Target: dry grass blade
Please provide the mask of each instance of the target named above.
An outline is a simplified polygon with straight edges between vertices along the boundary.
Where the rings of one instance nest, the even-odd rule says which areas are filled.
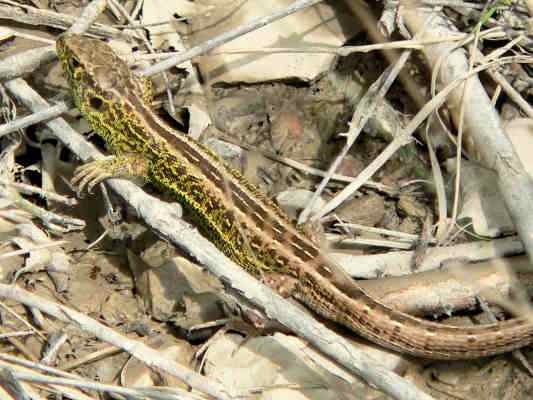
[[[297,0],[288,7],[278,11],[266,17],[256,19],[245,25],[210,40],[199,46],[194,47],[176,57],[172,57],[150,67],[143,71],[143,76],[150,76],[180,64],[219,46],[245,34],[258,29],[276,20],[322,2],[322,0]]]

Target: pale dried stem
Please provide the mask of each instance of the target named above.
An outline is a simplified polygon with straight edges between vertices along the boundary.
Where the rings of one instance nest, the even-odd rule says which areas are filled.
[[[430,158],[431,167],[435,189],[437,202],[438,218],[435,236],[437,240],[441,240],[445,237],[447,230],[447,198],[445,189],[444,178],[434,150],[433,145],[429,131],[431,124],[431,118],[426,121],[425,134],[427,147]]]
[[[8,185],[16,189],[21,193],[30,195],[33,194],[38,194],[42,198],[47,200],[61,203],[70,206],[74,206],[78,204],[77,199],[64,196],[60,195],[56,193],[47,191],[27,184],[11,182],[4,181],[0,180],[0,183]]]
[[[20,337],[33,335],[35,333],[32,331],[14,331],[12,332],[0,334],[0,340],[1,340],[14,337]]]
[[[78,358],[70,362],[61,364],[61,370],[66,371],[72,370],[84,365],[99,361],[107,357],[123,352],[123,349],[115,346],[110,346],[106,345],[106,347],[102,348],[84,356]]]
[[[430,39],[425,41],[417,40],[403,40],[377,44],[353,46],[331,47],[323,47],[313,46],[302,48],[282,48],[278,47],[260,48],[237,48],[229,50],[211,51],[207,57],[223,54],[267,54],[286,53],[290,54],[297,53],[309,53],[316,54],[320,53],[335,54],[342,56],[347,56],[354,53],[365,53],[378,50],[395,49],[422,49],[423,45],[447,42],[452,42],[462,40],[470,35],[459,33],[456,35],[452,35],[448,37]],[[143,60],[164,59],[175,56],[179,56],[183,52],[162,52],[155,54],[142,54],[138,52],[130,57],[133,61]],[[484,37],[493,39],[505,37],[505,33],[499,29],[495,28],[487,30]],[[206,55],[201,55],[197,57],[202,57]]]
[[[86,390],[92,390],[104,393],[114,393],[118,395],[123,395],[129,398],[151,398],[165,400],[173,400],[177,398],[189,400],[201,400],[205,398],[186,391],[182,389],[172,388],[128,388],[91,381],[74,375],[66,377],[57,376],[59,371],[54,369],[46,371],[46,375],[31,371],[27,368],[22,368],[16,364],[10,365],[4,362],[0,362],[0,367],[4,369],[9,369],[15,378],[22,381],[44,384],[53,387],[61,393],[63,388],[63,390],[71,387]],[[85,395],[81,392],[74,392],[70,389],[69,393],[65,393],[69,397],[80,400],[89,400],[92,398]],[[35,368],[35,364],[28,366]],[[42,364],[36,364],[40,367]]]
[[[384,248],[391,249],[407,250],[412,248],[413,244],[409,242],[391,240],[360,237],[353,238],[349,236],[336,234],[325,234],[326,238],[328,241],[328,245],[338,245],[349,246],[380,247]]]
[[[229,141],[227,142],[238,146],[246,150],[258,152],[263,156],[272,160],[279,162],[306,174],[314,176],[323,177],[327,176],[327,172],[320,169],[314,168],[292,159],[268,152],[256,149],[252,146],[248,146],[242,143],[234,143]],[[392,187],[370,180],[365,182],[365,186],[387,194],[390,196],[397,196],[397,191]],[[331,179],[339,182],[352,183],[356,178],[338,174],[332,174]]]
[[[143,75],[150,76],[176,66],[197,56],[204,54],[210,50],[246,34],[261,28],[271,23],[294,13],[322,2],[322,0],[297,0],[285,9],[279,10],[267,16],[254,19],[247,24],[220,35],[205,42],[200,45],[191,48],[177,56],[169,58],[157,64],[155,64],[143,71]]]
[[[445,314],[459,310],[474,310],[478,308],[476,296],[489,293],[487,297],[494,304],[503,305],[504,299],[514,292],[515,283],[515,275],[517,271],[521,281],[531,294],[533,287],[533,273],[525,272],[528,260],[526,256],[495,259],[466,266],[461,262],[450,263],[444,268],[432,271],[428,271],[401,277],[394,277],[360,281],[360,285],[373,297],[394,309],[417,316]],[[475,286],[469,283],[475,281]]]
[[[3,259],[16,256],[27,254],[33,251],[52,247],[56,247],[68,243],[67,241],[54,241],[56,242],[46,243],[48,244],[37,245],[31,248],[18,250],[6,253],[0,255],[0,260]]]
[[[43,43],[49,45],[53,45],[55,42],[55,40],[48,39],[35,35],[33,35],[16,31],[14,33],[15,37],[28,39],[34,41],[38,43]]]
[[[13,1],[3,0],[0,6],[0,19],[10,20],[25,24],[37,26],[47,26],[62,29],[67,29],[75,22],[76,17],[52,11],[29,6],[23,4],[19,1]],[[88,30],[89,34],[106,37],[123,38],[129,38],[130,34],[103,24],[93,23]]]
[[[404,240],[408,242],[415,242],[420,239],[419,235],[416,235],[398,231],[393,231],[388,229],[371,227],[353,223],[344,223],[336,223],[335,226],[345,228],[353,232],[365,232],[397,237],[401,240]]]
[[[524,254],[524,247],[517,237],[503,238],[490,241],[480,241],[445,247],[434,248],[429,252],[417,269],[418,272],[438,269],[452,260],[462,260],[466,263],[473,263],[493,258]],[[411,263],[414,253],[413,251],[401,251],[372,255],[356,255],[330,250],[329,255],[346,269],[351,276],[364,279],[373,279],[382,276],[394,276],[407,275],[412,273]]]
[[[30,126],[38,123],[58,116],[69,110],[70,106],[63,102],[62,102],[40,112],[32,114],[28,116],[19,118],[15,120],[2,125],[0,125],[0,137],[10,133]]]
[[[49,375],[67,378],[77,379],[79,376],[75,374],[62,371],[62,370],[49,366],[36,362],[34,362],[17,357],[9,355],[4,353],[0,353],[0,360],[7,362],[11,364],[19,365],[30,369],[34,369],[45,373]]]

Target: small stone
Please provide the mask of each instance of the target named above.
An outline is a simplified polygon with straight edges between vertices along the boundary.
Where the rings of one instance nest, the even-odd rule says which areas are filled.
[[[298,213],[306,207],[310,200],[313,195],[312,191],[301,189],[290,189],[292,190],[287,190],[280,193],[276,196],[276,200],[280,207],[287,213],[290,218],[296,218]],[[312,213],[318,211],[324,206],[325,202],[322,198],[318,198],[313,207]]]
[[[362,159],[348,154],[343,160],[338,168],[337,173],[347,176],[355,177],[359,175],[359,173],[363,171],[365,167],[365,165]]]
[[[385,204],[384,200],[381,196],[374,194],[369,194],[348,201],[338,208],[336,214],[343,220],[366,226],[373,227],[381,222],[385,214]]]
[[[398,201],[398,210],[404,213],[405,215],[413,217],[423,218],[427,215],[426,206],[416,200],[411,196],[401,195]]]
[[[418,220],[414,218],[410,217],[408,217],[403,220],[397,229],[401,232],[412,234],[419,234],[421,229]]]

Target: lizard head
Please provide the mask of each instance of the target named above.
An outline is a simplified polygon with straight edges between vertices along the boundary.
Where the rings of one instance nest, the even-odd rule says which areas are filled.
[[[118,57],[107,43],[75,34],[63,34],[57,39],[56,46],[58,56],[60,60],[76,105],[81,112],[89,121],[94,129],[105,138],[113,138],[112,127],[125,119],[125,103],[129,97],[137,97],[145,100],[149,99],[148,86],[143,79],[133,74],[125,61]]]

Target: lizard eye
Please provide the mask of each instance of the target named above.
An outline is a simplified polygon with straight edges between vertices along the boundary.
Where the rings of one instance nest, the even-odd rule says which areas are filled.
[[[89,104],[91,108],[97,111],[102,111],[104,104],[104,102],[101,98],[97,97],[91,97],[89,100]]]
[[[81,64],[80,63],[78,59],[77,61],[77,59],[73,57],[71,60],[71,65],[73,69],[74,69],[78,68]]]

